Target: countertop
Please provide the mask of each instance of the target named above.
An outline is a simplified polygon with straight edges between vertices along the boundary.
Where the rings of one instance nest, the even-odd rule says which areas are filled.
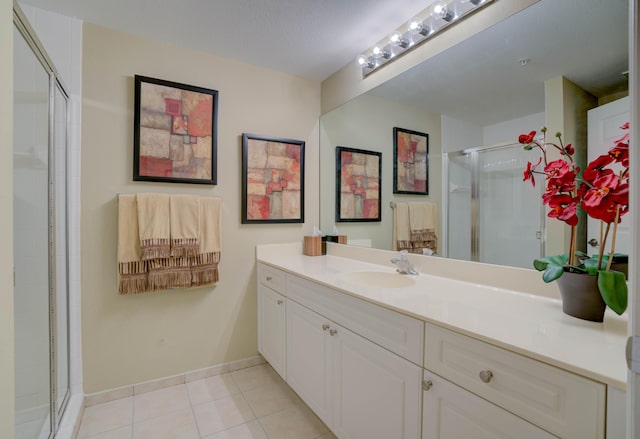
[[[561,302],[557,299],[422,273],[411,277],[416,283],[411,286],[393,288],[365,285],[350,281],[347,273],[362,271],[395,272],[391,264],[382,265],[337,255],[303,256],[297,244],[258,246],[257,257],[258,261],[361,299],[421,320],[432,323],[612,386],[621,390],[626,390],[627,371],[625,359],[625,346],[627,335],[626,314],[620,317],[607,308],[604,323],[587,322],[563,314]],[[391,252],[371,249],[370,252]]]

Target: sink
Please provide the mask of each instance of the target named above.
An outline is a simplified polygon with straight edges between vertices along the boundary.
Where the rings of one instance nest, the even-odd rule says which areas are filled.
[[[404,275],[396,273],[373,271],[362,271],[356,272],[345,273],[339,277],[347,283],[356,284],[362,286],[384,288],[400,288],[415,285],[415,280],[409,275]]]

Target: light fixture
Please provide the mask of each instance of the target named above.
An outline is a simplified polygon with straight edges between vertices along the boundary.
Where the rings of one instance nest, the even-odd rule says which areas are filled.
[[[357,61],[361,68],[364,77],[401,55],[416,47],[454,23],[492,2],[494,0],[436,0],[429,7],[394,31],[385,39],[369,50],[358,56]]]

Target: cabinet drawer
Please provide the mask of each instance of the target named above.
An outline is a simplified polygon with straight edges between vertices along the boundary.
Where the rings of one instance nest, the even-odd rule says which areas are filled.
[[[282,271],[264,264],[258,264],[258,278],[260,283],[266,286],[281,294],[286,295],[286,274]]]
[[[292,299],[360,335],[416,364],[421,365],[422,355],[424,322],[381,307],[324,286],[290,275],[287,278],[287,296]]]
[[[560,437],[582,439],[604,437],[605,389],[604,385],[495,346],[428,324],[425,333],[425,367],[447,379]]]

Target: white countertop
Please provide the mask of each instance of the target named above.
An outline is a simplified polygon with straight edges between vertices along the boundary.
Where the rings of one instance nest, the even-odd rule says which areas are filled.
[[[290,244],[262,246],[258,247],[258,261],[384,307],[476,338],[612,386],[622,390],[626,390],[627,370],[625,360],[625,346],[627,334],[626,313],[622,318],[608,309],[603,323],[588,322],[565,315],[560,300],[426,274],[412,276],[416,285],[399,288],[387,288],[364,286],[348,281],[345,273],[361,271],[395,272],[391,265],[381,265],[333,255],[312,257],[302,255],[298,247]],[[370,252],[385,252],[371,248]]]

